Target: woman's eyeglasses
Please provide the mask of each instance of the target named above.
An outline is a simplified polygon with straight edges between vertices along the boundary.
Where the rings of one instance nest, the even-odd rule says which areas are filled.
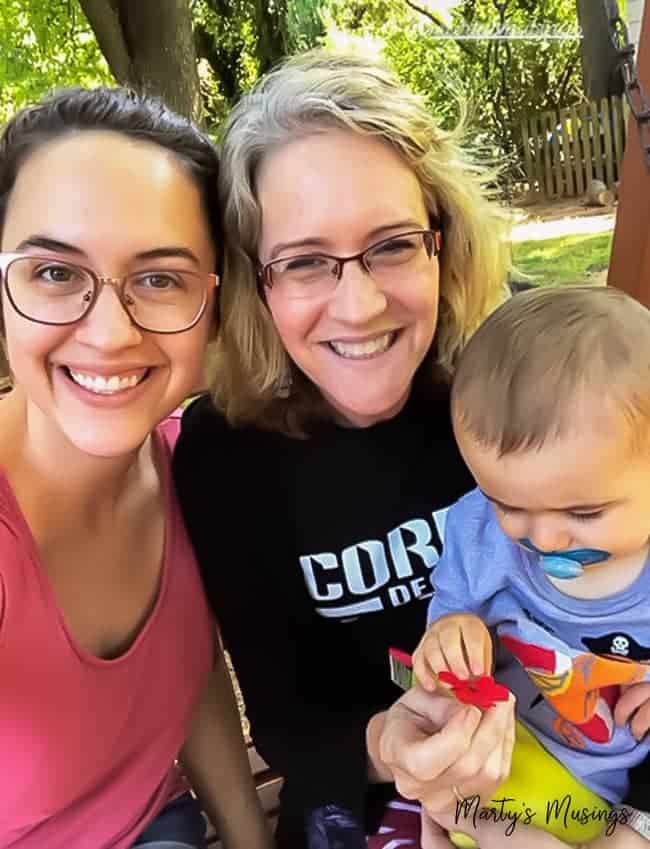
[[[31,321],[48,325],[68,325],[78,322],[88,314],[96,302],[102,287],[107,284],[114,286],[123,307],[135,325],[144,331],[172,334],[190,330],[204,314],[210,288],[218,285],[219,279],[216,274],[164,268],[135,272],[120,278],[103,277],[91,269],[51,257],[16,254],[0,254],[0,273],[8,299],[17,313]]]
[[[261,283],[269,288],[277,288],[288,298],[320,297],[333,293],[339,284],[346,263],[358,261],[364,270],[380,284],[392,280],[397,269],[403,274],[416,274],[425,269],[431,258],[439,253],[441,236],[438,230],[413,230],[381,240],[355,255],[341,257],[320,253],[302,254],[274,260],[260,266],[258,271]]]

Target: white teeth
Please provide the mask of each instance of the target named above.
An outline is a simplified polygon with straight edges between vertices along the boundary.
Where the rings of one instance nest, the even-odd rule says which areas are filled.
[[[113,394],[134,387],[145,377],[148,372],[144,371],[141,375],[134,375],[122,377],[116,375],[107,377],[101,376],[92,376],[77,372],[68,369],[70,375],[74,382],[86,389],[97,394]]]
[[[337,341],[330,341],[329,343],[332,348],[338,355],[348,358],[365,358],[386,351],[392,343],[396,335],[396,332],[390,332],[374,339],[358,343]]]

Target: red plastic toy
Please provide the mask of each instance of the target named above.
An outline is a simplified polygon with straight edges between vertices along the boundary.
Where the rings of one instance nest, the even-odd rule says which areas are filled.
[[[462,679],[448,671],[442,671],[437,675],[441,681],[450,686],[455,697],[462,703],[476,706],[482,709],[493,707],[496,702],[505,701],[509,698],[509,691],[506,687],[496,683],[493,677],[489,675],[479,676],[468,679]]]

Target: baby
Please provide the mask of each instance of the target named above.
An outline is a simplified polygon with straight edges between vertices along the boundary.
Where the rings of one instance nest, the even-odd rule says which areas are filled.
[[[448,510],[443,554],[433,576],[435,591],[428,613],[429,628],[414,657],[414,672],[424,688],[435,688],[437,674],[446,669],[462,680],[491,673],[495,653],[495,679],[515,693],[523,734],[531,732],[543,756],[557,759],[575,782],[615,806],[628,791],[628,770],[647,757],[650,746],[642,739],[650,724],[645,704],[650,695],[650,674],[650,313],[634,300],[612,288],[570,287],[521,293],[495,312],[474,335],[460,358],[451,396],[455,438],[479,486]],[[564,812],[551,796],[532,824],[549,828],[563,840],[580,843],[586,834],[562,823]],[[509,810],[522,812],[528,805],[526,794],[542,777],[530,767]],[[595,830],[611,825],[615,810]],[[638,707],[631,726],[625,723]]]

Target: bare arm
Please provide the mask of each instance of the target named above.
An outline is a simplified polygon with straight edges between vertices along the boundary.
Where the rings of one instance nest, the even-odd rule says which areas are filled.
[[[387,712],[383,711],[372,716],[368,723],[366,731],[366,742],[368,754],[368,778],[370,783],[388,783],[393,781],[393,775],[390,769],[382,762],[380,754],[380,741],[385,725]]]
[[[218,830],[225,849],[271,849],[273,843],[267,821],[259,801],[251,774],[238,711],[225,661],[222,653],[218,659],[195,713],[190,734],[181,752],[181,761],[188,778],[210,819]]]

